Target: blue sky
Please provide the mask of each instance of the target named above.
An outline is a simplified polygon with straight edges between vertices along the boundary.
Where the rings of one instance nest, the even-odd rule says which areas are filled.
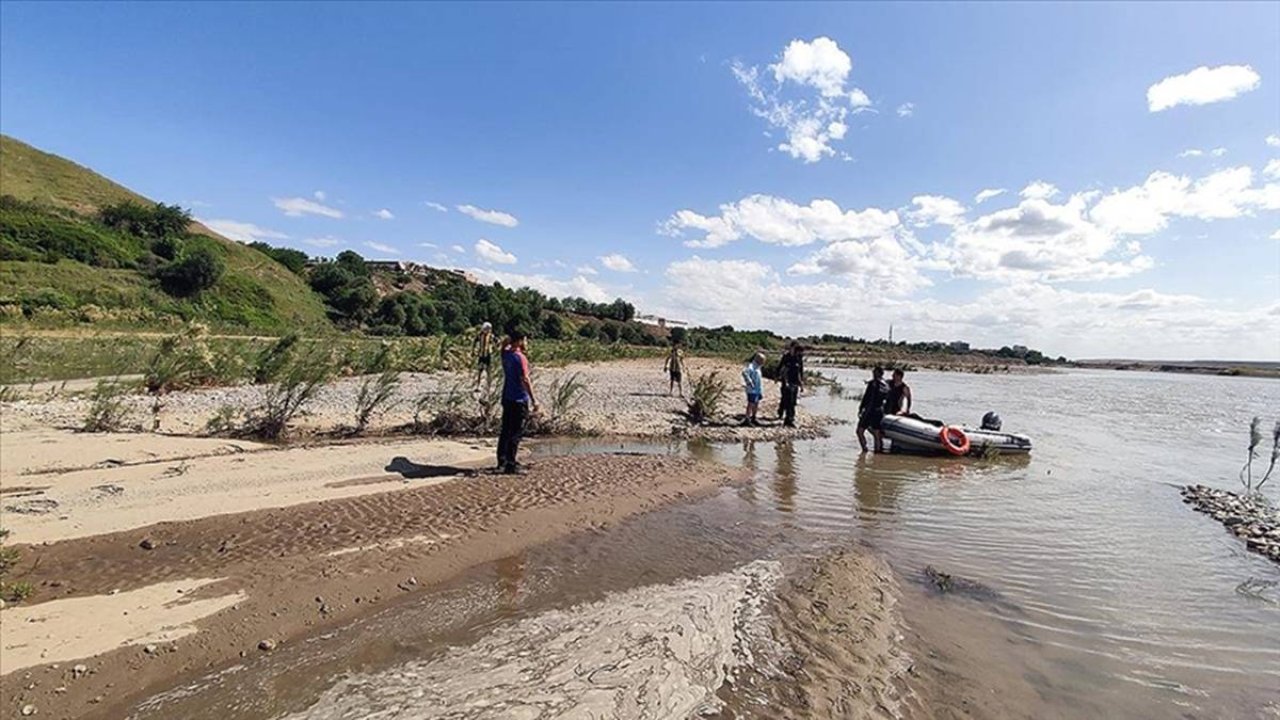
[[[1072,356],[1280,358],[1280,4],[1253,4],[586,4],[6,3],[0,6],[0,131],[87,165],[155,199],[189,205],[198,217],[240,239],[256,237],[326,256],[349,247],[369,257],[406,259],[472,269],[484,278],[605,299],[622,294],[646,311],[700,323],[877,337],[893,322],[896,337],[1029,345]],[[981,190],[1005,190],[978,203]]]

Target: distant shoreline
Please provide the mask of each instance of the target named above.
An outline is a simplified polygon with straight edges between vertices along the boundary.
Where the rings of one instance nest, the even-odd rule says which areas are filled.
[[[1159,361],[1108,359],[1104,360],[1082,360],[1071,362],[1072,367],[1091,369],[1150,372],[1166,372],[1205,375],[1280,378],[1280,362],[1250,361]]]

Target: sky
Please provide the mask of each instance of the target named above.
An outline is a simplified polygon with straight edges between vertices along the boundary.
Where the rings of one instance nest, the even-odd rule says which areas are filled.
[[[31,3],[0,3],[0,131],[88,166],[156,200],[179,203],[229,238],[295,247],[321,257],[352,249],[365,256],[468,269],[484,280],[603,301],[622,296],[646,313],[699,324],[881,338],[967,341],[978,347],[1024,344],[1054,356],[1280,361],[1280,3],[705,4]]]

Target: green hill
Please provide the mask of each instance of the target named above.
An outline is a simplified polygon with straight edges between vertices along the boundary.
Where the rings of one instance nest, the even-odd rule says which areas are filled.
[[[325,331],[331,328],[322,301],[297,274],[257,250],[224,238],[195,222],[168,237],[141,231],[125,222],[108,225],[98,213],[104,208],[133,202],[132,208],[154,208],[155,203],[99,174],[63,158],[39,150],[10,137],[0,136],[0,219],[0,318],[10,321],[23,320],[45,324],[88,322],[134,326],[160,325],[182,320],[199,320],[225,331],[274,332],[294,329]],[[224,270],[211,286],[196,293],[175,293],[164,288],[165,269],[190,255],[211,255]]]

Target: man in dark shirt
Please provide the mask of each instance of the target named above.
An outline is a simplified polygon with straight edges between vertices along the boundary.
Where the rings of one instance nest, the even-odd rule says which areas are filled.
[[[780,407],[779,411],[786,427],[795,427],[795,414],[799,396],[803,386],[803,351],[800,345],[794,341],[789,344],[781,359],[779,370],[782,385]]]
[[[862,452],[866,452],[868,448],[865,435],[867,428],[873,431],[875,453],[884,452],[881,422],[884,416],[886,403],[890,389],[884,378],[884,369],[878,366],[873,369],[873,378],[867,382],[859,408],[859,421],[857,427],[857,433]]]
[[[537,407],[529,375],[529,367],[526,355],[526,336],[518,330],[513,330],[504,344],[501,353],[504,376],[501,429],[497,452],[498,469],[505,474],[517,474],[520,470],[517,454],[527,416],[531,410],[536,411]]]
[[[912,395],[910,387],[905,383],[904,376],[905,372],[901,367],[893,370],[890,388],[886,403],[885,413],[889,415],[906,415],[911,413],[912,403]]]

